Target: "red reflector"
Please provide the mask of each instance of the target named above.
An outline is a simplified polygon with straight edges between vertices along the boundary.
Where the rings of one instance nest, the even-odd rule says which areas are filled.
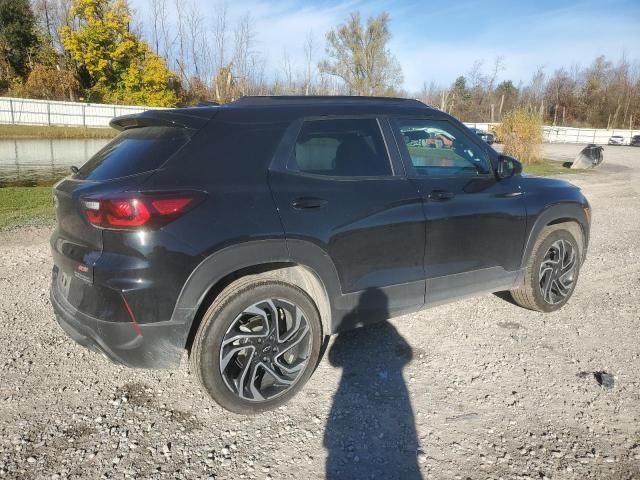
[[[173,199],[162,199],[154,200],[151,202],[154,208],[162,215],[168,215],[180,212],[183,209],[190,203],[192,202],[193,198],[177,198]]]
[[[142,336],[142,331],[130,306],[126,299],[126,298],[123,293],[121,293],[121,297],[123,301],[125,307],[127,311],[132,322],[132,325],[137,335]]]

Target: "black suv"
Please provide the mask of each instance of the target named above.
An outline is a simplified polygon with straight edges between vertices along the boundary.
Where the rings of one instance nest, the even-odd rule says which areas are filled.
[[[51,299],[60,325],[74,340],[131,367],[177,367],[186,349],[193,370],[210,396],[228,410],[246,413],[272,408],[290,399],[306,382],[317,365],[328,334],[472,295],[509,290],[517,304],[545,313],[561,308],[572,294],[588,244],[590,207],[579,189],[563,181],[521,175],[521,163],[499,154],[453,117],[414,100],[348,97],[245,97],[228,105],[152,111],[114,119],[110,124],[122,132],[75,173],[53,187],[58,226],[51,239],[54,260]]]

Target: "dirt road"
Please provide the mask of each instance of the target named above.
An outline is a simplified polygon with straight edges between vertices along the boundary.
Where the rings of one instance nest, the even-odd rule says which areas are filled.
[[[604,164],[598,171],[567,177],[584,190],[594,208],[590,251],[573,299],[561,312],[545,315],[524,310],[493,295],[440,307],[336,337],[311,381],[288,406],[256,417],[242,417],[224,411],[205,397],[185,366],[175,371],[146,371],[121,368],[71,342],[55,324],[48,298],[50,262],[46,228],[0,233],[0,478],[123,478],[344,479],[485,478],[624,479],[640,477],[640,148],[606,147]],[[546,145],[548,157],[573,158],[579,146]],[[616,380],[612,389],[601,387],[592,372],[611,372]]]

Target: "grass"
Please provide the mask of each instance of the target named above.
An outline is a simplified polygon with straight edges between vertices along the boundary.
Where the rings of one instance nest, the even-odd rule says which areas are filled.
[[[45,225],[52,224],[55,218],[52,197],[52,188],[48,187],[10,187],[0,188],[0,230],[6,230],[31,225]]]
[[[572,174],[588,172],[592,170],[578,169],[573,169],[564,167],[562,162],[549,159],[545,159],[540,163],[528,165],[523,165],[523,173],[540,176],[553,176],[567,174]]]
[[[35,138],[58,139],[77,139],[112,138],[119,132],[110,128],[96,128],[45,126],[11,125],[0,124],[0,139],[31,139]]]

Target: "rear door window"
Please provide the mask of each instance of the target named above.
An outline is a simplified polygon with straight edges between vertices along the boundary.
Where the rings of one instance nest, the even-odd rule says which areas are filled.
[[[103,181],[155,170],[159,168],[179,149],[189,140],[190,130],[182,128],[162,127],[144,127],[126,130],[111,141],[80,168],[74,178],[95,181]]]
[[[363,119],[340,119],[310,120],[304,122],[298,136],[292,158],[288,165],[290,169],[310,174],[333,176],[367,177],[392,175],[388,153],[376,118],[365,118]]]

